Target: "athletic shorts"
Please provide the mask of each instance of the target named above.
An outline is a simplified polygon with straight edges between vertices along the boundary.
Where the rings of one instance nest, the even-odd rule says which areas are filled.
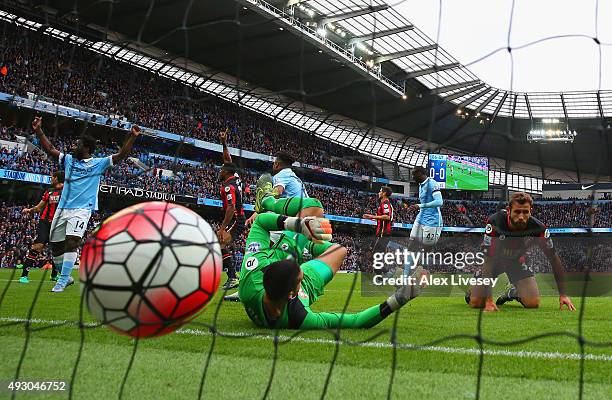
[[[519,281],[523,279],[536,276],[534,275],[533,268],[525,263],[521,264],[517,262],[511,263],[505,262],[497,262],[493,259],[492,264],[493,265],[492,270],[491,278],[495,278],[504,273],[508,276],[509,281],[514,285]],[[476,273],[476,277],[482,276],[482,272],[481,270]]]
[[[384,236],[377,237],[373,247],[373,251],[376,253],[384,253],[387,251],[387,247],[390,240],[391,240],[391,236],[390,236],[382,235]]]
[[[239,219],[234,219],[230,224],[227,229],[228,233],[230,233],[231,237],[231,241],[227,244],[222,246],[222,252],[223,258],[232,257],[235,251],[236,242],[240,236],[244,231],[245,227],[245,218]]]
[[[65,240],[66,236],[76,236],[82,238],[85,234],[92,211],[87,209],[57,209],[52,222],[50,232],[50,242],[60,242]]]
[[[50,222],[46,220],[39,220],[39,222],[37,228],[37,235],[33,243],[36,244],[45,244],[49,243],[50,232],[51,226],[51,222]]]
[[[305,209],[310,208],[323,208],[322,203],[318,199],[314,198],[309,198],[292,197],[288,198],[281,198],[277,200],[277,203],[272,211],[282,215],[291,216],[297,216],[299,212]]]
[[[240,235],[244,232],[245,226],[245,219],[246,218],[243,217],[235,219],[229,224],[227,231],[231,234],[232,239],[234,241],[241,236]]]
[[[315,259],[302,264],[300,267],[303,272],[303,279],[301,283],[301,289],[310,299],[310,304],[314,303],[324,292],[324,286],[332,280],[333,276],[333,272],[331,268],[321,260]]]
[[[410,238],[419,242],[427,246],[432,246],[436,244],[440,237],[442,231],[442,227],[426,226],[419,223],[415,222],[411,230]]]

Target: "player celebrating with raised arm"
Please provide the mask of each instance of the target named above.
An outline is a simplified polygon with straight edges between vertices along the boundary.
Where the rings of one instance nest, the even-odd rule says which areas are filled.
[[[238,286],[239,281],[236,275],[234,260],[234,254],[235,250],[233,243],[243,233],[245,226],[245,220],[242,197],[242,185],[241,180],[237,172],[237,167],[232,161],[231,155],[227,146],[227,139],[228,129],[220,133],[220,139],[223,146],[223,164],[219,176],[222,181],[221,192],[221,198],[223,203],[224,217],[217,236],[218,236],[222,249],[223,264],[227,271],[228,278],[222,289],[228,290]]]
[[[575,308],[569,297],[565,295],[564,286],[564,271],[561,261],[555,252],[549,230],[544,224],[531,215],[533,201],[530,194],[520,192],[512,195],[507,209],[499,211],[488,218],[482,245],[485,255],[484,262],[480,275],[485,278],[494,278],[503,273],[507,274],[512,286],[493,304],[490,286],[473,286],[466,296],[466,300],[471,308],[482,308],[486,311],[498,311],[497,305],[501,305],[508,301],[517,300],[526,308],[538,308],[540,303],[540,296],[536,280],[532,268],[527,265],[526,256],[527,249],[533,244],[537,244],[545,254],[552,266],[559,293],[560,310],[565,304],[572,312]]]
[[[44,151],[64,168],[65,180],[64,190],[51,225],[50,239],[53,256],[63,259],[60,277],[51,291],[56,292],[63,292],[67,286],[75,282],[70,275],[77,258],[77,251],[93,211],[97,211],[98,203],[98,189],[102,174],[109,168],[127,158],[136,139],[140,133],[140,129],[137,125],[132,126],[130,135],[118,153],[108,157],[94,158],[96,139],[88,135],[82,135],[71,155],[62,153],[53,146],[42,130],[42,117],[36,117],[32,124],[33,129],[37,136]]]
[[[45,191],[41,200],[35,207],[23,209],[22,213],[27,214],[36,213],[40,213],[37,229],[37,235],[30,249],[26,255],[22,274],[19,280],[20,283],[29,283],[29,272],[49,242],[50,230],[54,215],[62,193],[64,178],[64,173],[56,170],[51,177],[51,187]],[[63,259],[54,256],[52,262],[53,267],[52,271],[51,280],[56,282],[58,273],[61,270]]]
[[[258,326],[269,328],[309,329],[352,328],[368,328],[374,326],[419,294],[419,286],[404,285],[384,302],[357,313],[343,313],[313,312],[310,307],[324,292],[324,286],[331,281],[347,254],[346,249],[342,246],[325,241],[331,239],[331,226],[328,220],[315,217],[298,218],[282,216],[274,213],[266,213],[257,216],[249,233],[246,244],[247,252],[243,260],[239,290],[240,298],[250,319]],[[300,257],[303,248],[307,248],[314,259],[299,265]],[[274,245],[270,246],[270,231],[284,231]],[[418,283],[424,271],[417,270],[414,275]]]

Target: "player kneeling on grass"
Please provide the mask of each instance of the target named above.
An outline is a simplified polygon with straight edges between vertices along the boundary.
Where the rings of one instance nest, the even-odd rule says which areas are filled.
[[[326,241],[331,238],[331,224],[325,219],[314,217],[299,218],[282,216],[274,213],[267,213],[257,216],[250,231],[246,244],[247,250],[242,265],[239,292],[240,298],[249,317],[256,325],[269,328],[307,329],[350,328],[368,328],[374,326],[420,293],[418,286],[405,286],[399,289],[384,302],[357,313],[315,313],[309,308],[324,292],[324,286],[331,281],[347,254],[346,248]],[[299,265],[300,251],[305,246],[315,259]],[[274,245],[270,246],[270,231],[284,231]],[[424,272],[419,268],[416,272],[418,280]],[[295,257],[290,256],[295,251]]]
[[[542,249],[552,266],[559,293],[560,310],[565,305],[571,310],[576,310],[569,297],[565,295],[563,278],[564,270],[561,261],[555,252],[549,230],[544,224],[531,215],[533,200],[529,194],[520,192],[512,195],[507,209],[499,211],[488,218],[482,245],[485,255],[485,261],[479,274],[484,278],[494,278],[503,273],[507,274],[512,285],[494,304],[491,294],[491,288],[487,286],[473,286],[466,295],[466,302],[473,308],[482,308],[486,311],[498,311],[497,305],[501,305],[508,301],[517,300],[526,308],[538,308],[540,303],[540,296],[533,270],[527,263],[526,257],[527,249],[532,245],[536,244]]]

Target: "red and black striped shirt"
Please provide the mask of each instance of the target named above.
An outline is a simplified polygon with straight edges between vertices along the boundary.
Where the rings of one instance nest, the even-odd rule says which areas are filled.
[[[46,190],[41,200],[47,203],[40,215],[40,219],[45,221],[52,222],[58,204],[62,193],[62,189],[51,188]]]
[[[488,218],[482,245],[485,254],[493,258],[498,261],[509,263],[517,262],[521,264],[525,263],[528,248],[535,244],[541,248],[545,254],[549,254],[554,253],[554,246],[547,226],[531,215],[524,230],[511,230],[510,217],[506,210],[502,210],[492,215]]]
[[[225,211],[229,205],[235,205],[234,217],[239,217],[244,216],[244,213],[242,197],[242,185],[241,180],[237,174],[228,178],[223,184],[221,188],[221,197],[223,204],[223,210]]]
[[[378,237],[391,235],[393,219],[394,219],[394,212],[393,207],[389,199],[385,199],[381,201],[381,202],[377,210],[377,215],[380,216],[385,215],[389,216],[390,220],[377,220],[376,236]]]

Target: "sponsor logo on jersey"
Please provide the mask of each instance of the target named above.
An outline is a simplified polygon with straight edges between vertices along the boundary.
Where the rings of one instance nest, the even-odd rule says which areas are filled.
[[[225,188],[225,192],[229,192],[231,190],[229,186],[226,186]]]
[[[289,245],[287,243],[283,243],[281,244],[281,248],[283,251],[287,251],[289,249]]]
[[[483,244],[486,246],[490,246],[491,244],[492,239],[491,236],[485,235],[483,239]]]
[[[255,257],[251,257],[247,259],[245,263],[245,268],[250,271],[258,267],[258,259]]]
[[[489,234],[492,233],[493,229],[493,226],[491,224],[487,224],[485,228],[485,233]]]
[[[258,242],[252,242],[248,245],[247,250],[247,252],[250,253],[254,253],[259,252],[261,248],[261,244]]]
[[[301,287],[298,293],[298,297],[300,297],[302,299],[307,299],[308,297],[308,295],[304,292],[302,288]]]

